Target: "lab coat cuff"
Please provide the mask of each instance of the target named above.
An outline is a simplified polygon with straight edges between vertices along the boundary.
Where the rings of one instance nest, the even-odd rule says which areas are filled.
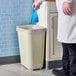
[[[64,2],[67,2],[72,3],[72,0],[64,0]]]
[[[38,0],[39,3],[41,3],[45,0]]]

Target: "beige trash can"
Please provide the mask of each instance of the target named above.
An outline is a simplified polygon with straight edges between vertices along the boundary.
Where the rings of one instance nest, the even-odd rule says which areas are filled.
[[[17,26],[16,29],[18,32],[18,36],[19,44],[20,52],[21,64],[25,66],[27,68],[31,70],[37,69],[41,69],[43,67],[44,53],[44,48],[45,36],[46,28],[42,26],[37,26],[39,25],[35,26],[37,25],[25,25],[23,26]]]

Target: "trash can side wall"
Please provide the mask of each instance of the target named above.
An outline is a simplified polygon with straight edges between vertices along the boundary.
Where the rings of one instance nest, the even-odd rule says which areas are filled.
[[[24,65],[29,67],[31,65],[28,66],[29,62],[31,64],[33,64],[32,61],[31,57],[32,59],[32,53],[31,55],[32,51],[31,52],[32,48],[32,38],[31,40],[32,36],[31,38],[31,33],[27,32],[27,33],[23,31],[19,31],[21,32],[18,31],[18,34],[19,40],[18,38],[19,42],[20,53],[21,59],[21,64],[23,64]],[[27,59],[27,57],[28,57],[28,58]]]
[[[34,68],[39,68],[39,65],[41,69],[43,67],[44,53],[44,47],[45,37],[44,39],[45,35],[45,31],[36,31],[38,32],[34,32],[32,36],[32,42],[33,56],[33,68],[36,67]],[[34,46],[34,44],[35,44],[35,45]]]

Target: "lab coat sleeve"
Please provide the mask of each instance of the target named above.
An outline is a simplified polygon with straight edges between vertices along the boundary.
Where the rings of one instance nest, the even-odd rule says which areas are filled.
[[[38,2],[42,3],[42,2],[46,0],[38,0]]]
[[[68,2],[72,3],[72,0],[64,0],[64,2]]]

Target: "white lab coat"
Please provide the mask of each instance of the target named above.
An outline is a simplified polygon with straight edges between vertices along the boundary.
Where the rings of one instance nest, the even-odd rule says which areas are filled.
[[[56,2],[58,13],[58,31],[57,38],[59,42],[68,43],[76,43],[76,0],[56,0]],[[71,16],[66,15],[63,13],[62,6],[63,2],[71,2],[72,4],[72,12]],[[42,2],[45,0],[39,0],[38,1]]]

